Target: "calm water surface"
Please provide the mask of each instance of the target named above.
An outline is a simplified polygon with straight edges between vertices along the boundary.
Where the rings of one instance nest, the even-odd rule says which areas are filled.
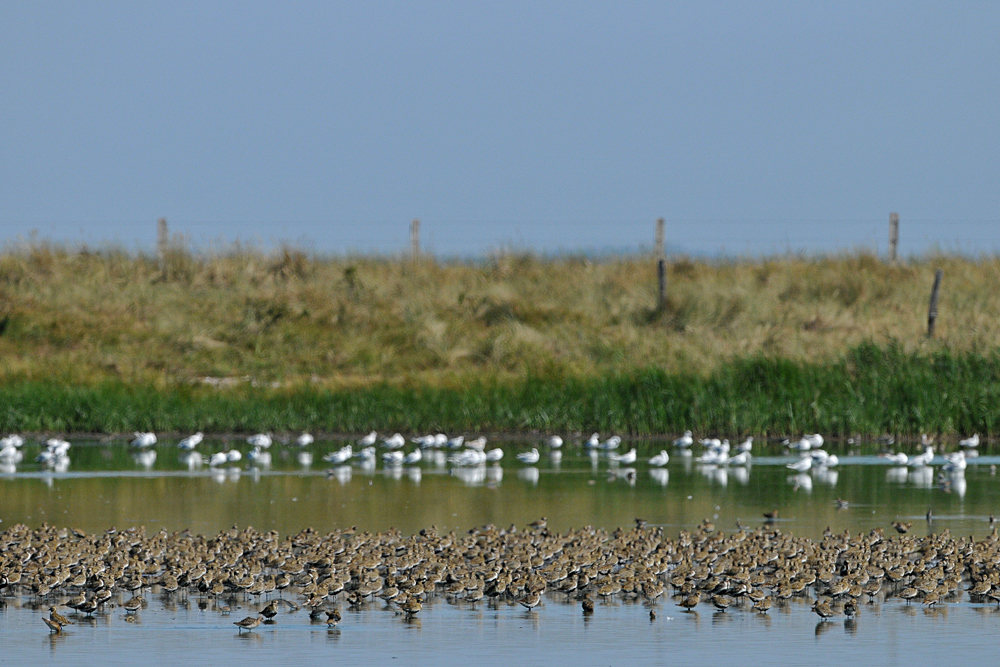
[[[557,461],[544,448],[538,465],[522,466],[512,456],[536,443],[506,442],[503,465],[460,470],[433,460],[395,469],[342,466],[330,471],[320,456],[343,443],[317,443],[304,451],[274,445],[270,466],[255,468],[244,460],[220,470],[189,469],[175,448],[160,444],[155,456],[138,457],[122,444],[74,443],[68,468],[54,472],[32,462],[40,447],[26,444],[24,462],[0,474],[0,528],[21,521],[33,527],[43,522],[91,531],[145,524],[148,531],[189,529],[208,534],[236,525],[289,533],[311,526],[322,532],[353,526],[366,530],[397,528],[408,534],[429,526],[459,531],[488,523],[522,526],[544,515],[554,531],[588,524],[602,528],[631,527],[638,516],[671,535],[709,520],[725,531],[761,525],[763,512],[778,511],[780,530],[817,539],[826,528],[854,533],[907,520],[916,536],[947,529],[954,534],[987,536],[992,513],[1000,516],[1000,486],[995,467],[1000,459],[985,448],[962,475],[941,475],[940,461],[925,469],[894,468],[875,456],[877,448],[826,447],[842,456],[838,468],[797,474],[784,466],[795,459],[772,447],[749,468],[707,468],[673,450],[670,465],[658,470],[643,462],[661,447],[639,442],[640,461],[632,466],[615,466],[602,455],[593,459],[577,447],[566,447]],[[260,606],[241,600],[230,616],[198,607],[198,596],[166,598],[154,592],[136,622],[126,622],[124,611],[115,608],[50,637],[30,599],[9,598],[0,613],[5,659],[17,663],[46,659],[57,663],[189,661],[196,654],[206,663],[244,659],[275,664],[338,659],[354,663],[457,664],[476,659],[488,663],[585,664],[745,662],[751,655],[775,664],[832,664],[863,656],[866,664],[931,664],[981,656],[984,637],[1000,631],[1000,614],[995,605],[961,602],[930,610],[894,599],[863,607],[858,619],[820,623],[804,601],[773,609],[767,618],[742,609],[717,614],[706,604],[696,614],[686,613],[665,597],[657,604],[658,618],[650,622],[648,606],[638,603],[599,603],[595,615],[585,620],[578,605],[549,595],[538,609],[434,602],[412,621],[385,610],[381,602],[357,612],[344,610],[344,622],[334,631],[310,622],[304,611],[280,614],[277,623],[237,637],[233,623]],[[199,449],[211,453],[222,445],[206,441]],[[837,498],[847,501],[847,509],[837,509]]]

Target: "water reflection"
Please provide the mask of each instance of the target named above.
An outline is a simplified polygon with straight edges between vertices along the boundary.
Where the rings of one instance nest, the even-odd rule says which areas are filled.
[[[537,467],[531,466],[518,469],[517,474],[517,478],[534,486],[538,484],[540,477],[540,471]],[[485,470],[484,472],[484,479],[485,477]]]
[[[663,468],[654,468],[649,471],[652,478],[662,487],[666,487],[669,481],[670,476],[668,470]]]
[[[808,474],[804,472],[791,476],[786,478],[786,482],[792,486],[794,491],[802,491],[807,494],[812,492],[813,486],[813,478]]]

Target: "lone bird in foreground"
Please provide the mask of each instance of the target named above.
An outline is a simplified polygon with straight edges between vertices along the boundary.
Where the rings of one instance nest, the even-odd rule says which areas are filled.
[[[831,607],[829,601],[825,600],[818,600],[811,609],[825,621],[834,615],[834,612]]]
[[[48,618],[42,617],[42,619],[49,628],[53,634],[60,634],[63,626],[59,623]]]
[[[239,621],[233,623],[239,627],[238,635],[244,629],[251,631],[259,626],[263,617],[259,616],[254,617],[247,617]]]
[[[904,522],[896,521],[891,524],[899,534],[903,534],[907,533],[912,526],[912,522]]]
[[[62,626],[74,624],[64,616],[59,613],[54,606],[49,609],[50,614],[49,619]]]

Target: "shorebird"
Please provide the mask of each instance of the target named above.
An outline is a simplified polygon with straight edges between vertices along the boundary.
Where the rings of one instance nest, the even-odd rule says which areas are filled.
[[[268,620],[273,619],[278,613],[276,600],[273,600],[258,612],[259,614],[263,616]]]
[[[754,437],[748,436],[744,441],[737,446],[737,451],[741,453],[744,452],[749,452],[752,450],[753,442]]]
[[[486,460],[489,462],[498,462],[503,458],[504,454],[503,450],[500,448],[495,448],[485,452]]]
[[[418,448],[407,454],[405,456],[403,459],[403,463],[407,465],[412,465],[417,463],[421,461],[422,457],[422,451]]]
[[[752,458],[750,451],[743,451],[736,455],[728,458],[724,463],[729,466],[748,466]]]
[[[617,449],[623,439],[619,436],[615,435],[610,437],[604,442],[600,443],[599,448],[606,451]]]
[[[532,609],[540,603],[541,597],[538,592],[528,592],[517,601],[528,610]]]
[[[812,610],[824,621],[835,615],[835,613],[831,607],[829,600],[819,599],[812,605]]]
[[[903,534],[907,533],[912,526],[912,522],[907,522],[893,521],[892,526],[899,534]]]
[[[692,432],[687,429],[681,437],[674,440],[673,443],[674,446],[684,448],[691,447],[694,443]]]
[[[314,443],[315,439],[314,436],[309,433],[301,433],[296,439],[295,444],[300,447],[305,447]]]
[[[628,452],[622,455],[610,454],[610,460],[628,465],[634,464],[637,459],[637,453],[635,448],[633,448]]]
[[[949,454],[945,454],[946,461],[942,469],[948,472],[957,472],[964,471],[967,466],[967,460],[964,451],[960,451],[958,452]]]
[[[588,595],[582,598],[582,609],[584,614],[592,614],[594,611],[594,600]]]
[[[59,613],[53,605],[49,609],[50,614],[49,619],[63,626],[68,625],[74,624],[64,616]]]
[[[130,443],[131,446],[141,448],[145,448],[156,444],[157,440],[155,433],[149,432],[134,432],[134,438]]]
[[[416,597],[409,597],[399,608],[405,613],[408,618],[418,613],[422,610],[422,604]]]
[[[252,446],[266,449],[270,447],[272,443],[272,437],[270,433],[258,433],[247,438],[246,442]]]
[[[391,466],[397,466],[402,464],[404,459],[404,453],[398,450],[393,450],[383,454],[382,458],[386,465]]]
[[[813,460],[811,456],[804,456],[795,462],[786,465],[786,468],[799,472],[804,472],[812,468]]]
[[[558,435],[552,435],[548,440],[548,446],[551,448],[558,448],[562,447],[563,443],[563,438]]]
[[[383,447],[390,449],[399,449],[405,445],[405,439],[400,433],[395,433],[391,436],[383,439],[382,442]],[[430,444],[421,444],[421,446],[433,446],[433,436],[427,436],[431,438]],[[414,443],[418,441],[418,439],[414,439]]]
[[[882,458],[885,458],[889,463],[897,465],[906,465],[909,459],[908,455],[902,452],[896,453],[889,452],[891,453],[885,453],[878,455]]]
[[[242,456],[241,452],[236,449],[232,449],[225,453],[227,462],[236,462],[241,460]]]
[[[529,452],[524,452],[518,453],[516,457],[520,462],[528,464],[533,464],[538,462],[540,458],[540,454],[536,448],[532,448]]]
[[[250,616],[233,623],[239,628],[238,635],[244,629],[251,631],[256,628],[261,624],[262,618],[261,616],[251,617]]]
[[[378,435],[376,431],[371,431],[371,432],[359,439],[357,443],[359,445],[362,447],[366,447],[374,445],[377,441]]]
[[[661,467],[668,464],[669,460],[669,455],[666,450],[661,450],[660,453],[650,458],[649,463],[652,466],[657,467]]]
[[[980,439],[978,433],[968,438],[960,440],[959,444],[961,447],[972,448],[978,447],[980,443]]]
[[[485,448],[488,439],[484,436],[479,436],[477,439],[471,440],[465,442],[465,446],[472,449],[482,452]]]
[[[323,459],[335,465],[343,464],[353,457],[353,449],[351,445],[347,445],[338,450],[324,455],[323,454]]]
[[[202,432],[198,432],[181,440],[177,445],[180,449],[189,451],[194,449],[199,444],[200,444],[204,437]]]
[[[209,459],[209,467],[218,467],[224,465],[228,461],[227,452],[215,452]]]
[[[136,596],[125,602],[122,606],[126,611],[128,613],[134,613],[141,609],[144,599],[142,596]]]
[[[687,611],[691,611],[699,604],[700,600],[700,594],[696,592],[683,598],[677,604]]]
[[[934,447],[929,445],[925,447],[925,448],[922,454],[911,457],[907,463],[909,466],[916,467],[922,467],[930,464],[934,456]]]
[[[45,617],[41,618],[49,628],[52,633],[56,634],[60,634],[63,626],[58,622]]]

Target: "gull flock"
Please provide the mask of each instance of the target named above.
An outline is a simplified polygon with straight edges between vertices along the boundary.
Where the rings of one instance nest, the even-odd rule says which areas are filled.
[[[452,473],[466,481],[499,481],[502,474],[499,464],[506,457],[503,447],[489,447],[487,437],[451,436],[441,433],[405,437],[399,433],[381,435],[375,430],[320,456],[331,468],[327,473],[342,480],[350,477],[351,465],[370,473],[380,464],[393,475],[406,469],[409,476],[419,478],[421,464],[451,468]],[[204,453],[199,451],[205,436],[199,431],[176,442],[181,462],[190,470],[207,468],[215,474],[238,476],[240,470],[236,465],[245,458],[248,469],[257,470],[270,468],[272,460],[270,449],[276,442],[297,450],[296,459],[306,469],[313,463],[313,453],[308,449],[317,442],[314,436],[305,432],[293,438],[277,438],[270,433],[258,433],[246,438],[247,453],[232,445]],[[961,477],[970,459],[976,456],[980,440],[977,434],[960,441],[958,451],[946,453],[936,460],[933,439],[923,435],[917,455],[888,449],[894,439],[883,439],[884,450],[878,460],[890,466],[889,481],[912,480],[925,487],[936,481],[931,467],[936,461],[940,466],[937,483],[943,486],[954,484],[960,493],[965,484]],[[739,480],[746,480],[746,470],[752,465],[754,437],[747,437],[734,446],[729,440],[710,437],[696,439],[692,431],[687,431],[673,441],[673,456],[696,463],[700,472],[723,483],[730,472]],[[780,441],[787,458],[781,460],[794,475],[788,479],[798,488],[811,489],[812,477],[835,484],[839,456],[824,450],[825,438],[817,433]],[[635,446],[621,453],[622,436],[614,435],[604,438],[597,432],[575,441],[590,459],[595,473],[605,460],[612,479],[620,478],[635,483],[635,465],[641,461]],[[537,446],[512,454],[521,467],[518,476],[529,481],[539,479],[537,466],[544,458],[557,469],[567,440],[557,434],[540,438]],[[58,474],[69,471],[71,442],[54,436],[41,443],[42,447],[35,460],[44,469]],[[154,432],[135,432],[128,444],[136,464],[151,470],[156,461],[158,445],[162,445]],[[0,474],[12,474],[23,461],[24,436],[13,434],[0,438]],[[654,478],[666,485],[671,452],[664,449],[643,460]]]

